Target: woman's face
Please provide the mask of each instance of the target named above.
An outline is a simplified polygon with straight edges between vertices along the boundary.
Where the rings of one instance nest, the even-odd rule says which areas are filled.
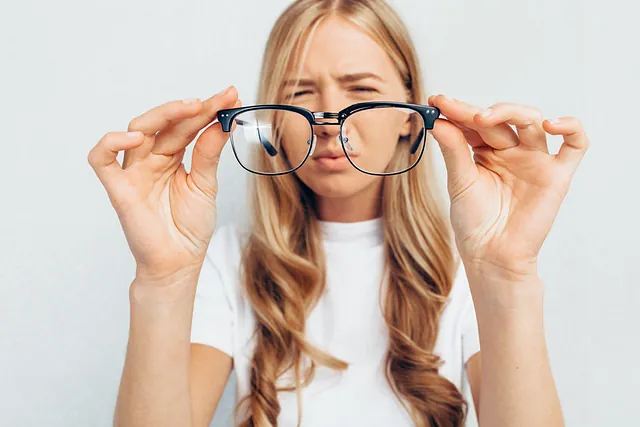
[[[366,34],[350,23],[340,18],[331,18],[318,27],[309,46],[298,85],[295,74],[288,76],[283,95],[292,104],[316,112],[337,112],[351,104],[367,101],[407,101],[406,89],[396,68],[385,50]],[[338,140],[340,125],[315,125],[313,131],[316,137],[316,145],[313,153],[295,173],[317,196],[332,198],[349,197],[372,187],[379,188],[382,178],[360,172],[346,158]],[[375,172],[383,172],[395,152],[399,137],[408,133],[407,115],[385,111],[358,113],[347,121],[342,134],[348,138],[350,158],[363,169]],[[284,123],[281,143],[290,163],[297,165],[307,154],[309,146],[306,142],[309,132],[308,124],[303,120]],[[327,159],[326,155],[340,157]]]

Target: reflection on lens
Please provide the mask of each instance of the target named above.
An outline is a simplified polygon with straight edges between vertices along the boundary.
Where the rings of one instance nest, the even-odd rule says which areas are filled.
[[[233,120],[234,128],[231,134],[231,141],[235,155],[243,167],[257,173],[273,174],[290,172],[300,166],[311,149],[312,129],[307,119],[299,113],[291,111],[274,109],[262,109],[244,112],[238,115]]]
[[[347,155],[355,166],[365,172],[380,174],[391,174],[406,171],[416,164],[422,154],[426,141],[426,134],[424,120],[419,112],[408,108],[388,107],[378,107],[359,111],[348,117],[342,126],[341,135]]]

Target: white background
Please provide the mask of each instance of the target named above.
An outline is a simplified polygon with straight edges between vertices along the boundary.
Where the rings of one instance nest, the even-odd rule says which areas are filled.
[[[236,85],[245,104],[253,103],[261,54],[269,29],[288,1],[125,1],[91,2],[74,0],[3,2],[0,17],[0,142],[2,149],[0,176],[0,426],[110,426],[125,351],[129,321],[128,288],[134,273],[134,262],[108,198],[86,160],[89,149],[109,130],[125,130],[130,119],[158,104],[175,99],[209,96],[230,84]],[[582,119],[592,142],[539,259],[546,290],[546,326],[551,359],[568,426],[637,425],[640,372],[638,361],[640,314],[638,171],[639,75],[637,8],[634,3],[559,0],[507,1],[394,1],[411,28],[425,72],[429,93],[443,93],[484,107],[503,100],[536,106],[548,117],[570,115]],[[225,149],[220,169],[219,225],[243,214],[246,176],[229,150]],[[227,425],[234,395],[227,391],[213,425]]]

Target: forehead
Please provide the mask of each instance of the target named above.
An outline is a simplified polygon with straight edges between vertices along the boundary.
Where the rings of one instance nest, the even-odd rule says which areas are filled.
[[[366,72],[373,72],[384,79],[399,78],[397,71],[391,59],[383,47],[366,33],[353,24],[340,17],[331,17],[320,24],[313,35],[305,58],[302,70],[303,77],[319,78],[329,75],[333,77],[337,77],[344,74]]]

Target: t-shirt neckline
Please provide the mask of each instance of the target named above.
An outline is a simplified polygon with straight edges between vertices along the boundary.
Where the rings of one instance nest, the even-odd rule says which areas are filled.
[[[384,235],[383,230],[383,225],[382,216],[367,220],[354,222],[340,222],[319,220],[319,222],[324,240],[335,242],[369,242],[373,244],[382,244]]]

